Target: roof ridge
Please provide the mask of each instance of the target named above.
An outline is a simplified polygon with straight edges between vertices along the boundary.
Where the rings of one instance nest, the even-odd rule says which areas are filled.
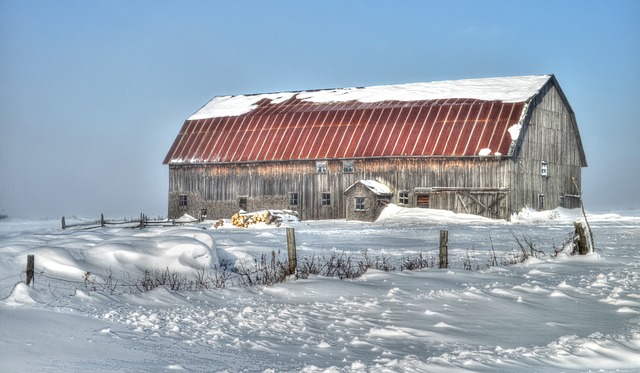
[[[502,77],[499,76],[487,77],[452,79],[425,81],[419,81],[400,83],[380,84],[376,84],[364,86],[332,87],[318,88],[295,90],[269,91],[254,93],[244,93],[228,95],[218,95],[213,97],[237,97],[241,96],[248,97],[252,97],[265,95],[288,94],[295,94],[308,92],[333,91],[353,89],[361,89],[383,87],[403,86],[417,84],[425,84],[451,82],[478,81],[493,79],[511,79],[537,77],[544,77],[551,78],[552,74],[541,74],[537,75],[517,75]]]
[[[475,99],[487,101],[524,102],[530,100],[554,75],[530,75],[523,76],[450,80],[427,82],[409,83],[352,88],[339,88],[315,90],[279,92],[260,94],[225,96],[216,96],[194,114],[188,118],[190,120],[230,116],[237,116],[249,113],[259,107],[258,103],[266,99],[272,104],[281,104],[295,97],[301,101],[321,104],[326,103],[357,101],[368,103],[388,101],[422,101],[440,99]]]

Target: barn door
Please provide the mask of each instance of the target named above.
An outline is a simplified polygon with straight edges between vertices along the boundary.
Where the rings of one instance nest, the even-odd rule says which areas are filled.
[[[489,193],[475,193],[472,191],[466,191],[462,192],[458,192],[456,196],[459,206],[456,210],[470,214],[480,215],[492,218],[504,218],[500,213],[500,203],[507,194],[503,192]]]
[[[422,208],[429,208],[430,206],[430,195],[428,194],[417,194],[416,196],[417,200],[417,204],[416,202],[417,207]]]
[[[247,211],[247,197],[243,196],[239,197],[238,198],[238,205],[239,209],[246,211]]]

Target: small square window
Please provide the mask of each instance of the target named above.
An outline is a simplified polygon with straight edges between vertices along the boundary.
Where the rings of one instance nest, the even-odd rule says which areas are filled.
[[[358,211],[364,211],[365,209],[365,197],[355,197],[355,210]]]
[[[322,205],[325,206],[330,206],[331,204],[331,194],[329,193],[322,193]]]
[[[290,203],[288,203],[292,206],[297,206],[298,204],[298,193],[290,193]]]
[[[400,191],[399,194],[399,204],[404,205],[409,205],[409,191]]]
[[[546,161],[542,161],[541,164],[541,176],[546,177],[548,177],[548,164]]]
[[[188,196],[186,195],[180,195],[179,198],[179,206],[187,206],[188,204]]]
[[[353,161],[343,161],[343,173],[353,173],[354,171],[354,165]]]
[[[320,162],[316,162],[316,171],[317,173],[326,174],[327,172],[327,162],[325,161],[318,161]]]

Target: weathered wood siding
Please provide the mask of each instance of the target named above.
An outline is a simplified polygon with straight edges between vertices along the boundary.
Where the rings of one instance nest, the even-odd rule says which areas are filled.
[[[522,131],[524,131],[520,148],[516,153],[513,168],[511,188],[511,205],[515,212],[527,206],[537,209],[552,209],[559,206],[561,197],[568,195],[575,195],[579,194],[572,179],[573,177],[580,188],[581,178],[581,168],[587,165],[581,151],[580,139],[574,114],[565,102],[561,93],[553,84],[547,84],[531,104],[532,109],[530,117],[526,119]],[[547,176],[542,175],[542,163],[546,162]],[[544,195],[544,206],[539,206],[539,195]]]
[[[376,180],[394,189],[395,194],[391,202],[400,203],[400,193],[408,194],[407,206],[414,207],[428,196],[429,207],[506,219],[524,207],[552,209],[558,206],[562,197],[580,194],[574,184],[573,177],[580,188],[581,169],[586,163],[574,114],[552,78],[529,105],[518,142],[512,155],[491,156],[409,157],[361,158],[348,160],[353,163],[353,171],[344,172],[343,159],[326,159],[326,173],[317,173],[316,160],[229,163],[221,164],[170,164],[169,181],[169,217],[175,218],[187,213],[198,218],[205,209],[209,218],[228,218],[242,207],[249,211],[268,209],[293,209],[305,220],[345,218],[348,208],[353,208],[353,196],[345,197],[345,190],[359,180]],[[323,193],[330,193],[330,204],[323,204]],[[292,192],[297,194],[297,205],[290,205]],[[180,206],[184,197],[188,200],[186,206]],[[546,176],[542,174],[543,162],[546,168]],[[576,198],[564,198],[575,204]],[[544,205],[539,205],[543,195]]]
[[[174,218],[186,213],[198,217],[202,209],[206,209],[210,218],[228,217],[239,210],[239,197],[246,197],[248,212],[269,208],[298,210],[302,219],[330,219],[345,218],[346,208],[344,191],[358,180],[376,180],[393,188],[396,192],[395,201],[399,191],[410,191],[410,206],[416,206],[416,191],[431,188],[508,188],[510,159],[502,157],[469,157],[465,158],[394,158],[353,160],[354,172],[344,173],[342,160],[327,160],[327,173],[316,173],[316,161],[250,163],[210,165],[171,165],[169,175],[169,217]],[[467,212],[459,203],[459,198],[443,193],[434,193],[431,207],[448,209],[459,212]],[[298,206],[289,205],[289,193],[298,193]],[[327,206],[322,204],[322,193],[331,193],[331,203]],[[180,195],[188,195],[188,206],[179,206]],[[507,201],[503,201],[501,210],[508,211]]]

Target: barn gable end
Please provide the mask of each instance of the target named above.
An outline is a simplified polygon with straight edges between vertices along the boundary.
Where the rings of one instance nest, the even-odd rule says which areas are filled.
[[[543,191],[536,186],[535,164],[546,160],[550,169],[573,174],[586,164],[573,113],[553,76],[542,76],[482,79],[361,88],[217,97],[185,121],[164,161],[169,167],[169,217],[190,213],[196,217],[206,210],[208,216],[227,217],[239,209],[286,208],[296,210],[303,219],[345,218],[352,201],[343,192],[361,180],[376,180],[395,189],[390,202],[413,206],[426,206],[501,218],[531,202],[533,195],[544,194],[559,200],[561,194],[569,195],[565,181],[557,182],[548,176],[547,188]],[[551,131],[562,131],[561,141],[545,141]],[[572,149],[560,150],[561,145]]]
[[[576,198],[580,193],[582,168],[587,166],[586,159],[574,113],[556,80],[552,77],[531,102],[527,117],[524,123],[518,151],[514,156],[512,182],[511,204],[515,206],[528,206],[541,210],[562,206],[567,207],[578,207],[580,201]]]

